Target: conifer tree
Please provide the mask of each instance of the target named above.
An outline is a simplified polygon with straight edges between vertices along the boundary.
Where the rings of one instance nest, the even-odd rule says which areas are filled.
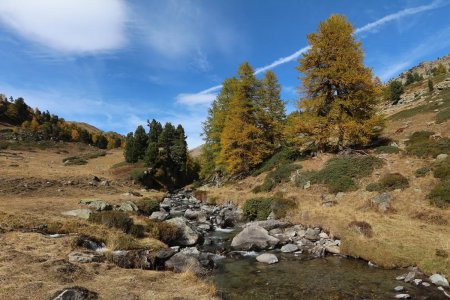
[[[377,100],[378,88],[372,75],[371,69],[364,66],[361,45],[353,36],[354,29],[344,16],[334,14],[325,21],[320,23],[317,33],[308,34],[308,39],[311,49],[299,60],[300,64],[297,69],[305,75],[301,77],[303,98],[299,102],[299,106],[304,112],[297,115],[297,120],[292,123],[294,127],[287,131],[290,135],[291,140],[301,145],[304,143],[313,144],[322,149],[337,150],[357,144],[366,144],[379,134],[382,125],[381,118],[375,115]]]
[[[160,123],[153,119],[151,122],[148,122],[149,129],[148,140],[148,144],[144,157],[144,162],[147,166],[151,167],[155,167],[158,163],[159,155],[159,145],[158,140],[159,142],[159,136],[160,136],[163,129],[161,123]]]
[[[132,132],[129,132],[126,138],[126,142],[124,152],[125,161],[129,163],[136,163],[138,160],[138,155],[136,151],[136,147],[135,139]]]
[[[148,137],[143,126],[139,125],[135,131],[134,135],[135,143],[135,150],[139,159],[143,159],[147,148],[148,141]]]
[[[429,78],[428,81],[428,89],[430,93],[433,92],[434,88],[432,80]]]

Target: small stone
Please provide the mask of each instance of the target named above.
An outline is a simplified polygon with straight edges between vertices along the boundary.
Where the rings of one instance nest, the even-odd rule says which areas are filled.
[[[449,284],[447,279],[442,275],[438,274],[435,274],[429,277],[429,278],[432,283],[438,286],[449,287]]]
[[[320,238],[323,239],[328,239],[329,237],[327,233],[323,232],[322,231],[319,235]]]
[[[409,299],[410,297],[410,295],[408,294],[398,294],[394,297],[397,299]]]
[[[422,281],[422,279],[414,279],[414,281],[413,281],[415,285],[419,285]]]
[[[416,273],[414,272],[409,272],[406,276],[404,280],[405,282],[409,282],[413,281],[416,275]]]
[[[443,154],[439,154],[436,158],[438,160],[443,160],[447,158],[448,156],[448,154],[442,153]]]
[[[402,281],[406,278],[406,274],[402,274],[404,275],[397,276],[396,279],[396,280],[401,281]]]
[[[273,264],[278,262],[278,258],[273,254],[268,253],[264,253],[256,257],[257,261],[260,262],[268,264]]]
[[[284,245],[281,249],[281,252],[285,253],[289,253],[297,251],[299,249],[297,245],[293,244],[286,244],[288,245]]]
[[[422,282],[422,285],[426,287],[429,287],[431,285],[427,282]]]
[[[402,286],[396,286],[394,289],[394,291],[399,292],[403,291],[404,289],[404,287]]]

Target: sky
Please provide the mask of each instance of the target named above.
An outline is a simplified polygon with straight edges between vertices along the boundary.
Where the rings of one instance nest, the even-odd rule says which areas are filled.
[[[258,77],[270,68],[276,73],[282,88],[282,99],[286,101],[288,112],[295,110],[299,86],[298,57],[307,50],[307,34],[315,32],[320,22],[335,13],[344,14],[356,29],[355,37],[361,41],[365,54],[365,64],[373,69],[374,74],[386,81],[424,60],[432,60],[450,53],[450,0],[365,0],[308,0],[167,0],[163,1],[115,0],[0,0],[0,93],[16,98],[23,97],[30,106],[49,111],[68,120],[87,122],[105,131],[114,131],[125,134],[152,119],[184,125],[188,138],[188,144],[191,149],[201,144],[202,122],[206,119],[208,107],[217,94],[224,79],[236,75],[238,65],[247,61],[254,67]]]

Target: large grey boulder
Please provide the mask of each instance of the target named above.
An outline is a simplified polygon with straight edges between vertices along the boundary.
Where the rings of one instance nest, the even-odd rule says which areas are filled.
[[[187,222],[184,218],[180,217],[179,217],[164,221],[175,226],[180,230],[180,234],[179,238],[174,241],[173,244],[181,246],[192,246],[200,242],[201,237],[199,233],[192,227]]]
[[[68,216],[72,216],[87,220],[92,212],[90,209],[76,209],[74,210],[66,211],[62,213],[63,215]]]
[[[61,290],[56,292],[51,299],[54,300],[91,300],[98,299],[98,294],[85,288],[77,286],[72,286],[74,287],[67,287]]]
[[[201,222],[206,222],[207,218],[206,217],[206,213],[202,211],[187,209],[184,214],[184,217],[191,220],[195,220]]]
[[[137,212],[139,210],[135,203],[131,202],[133,201],[128,201],[123,203],[116,209],[116,210],[128,212]]]
[[[188,255],[182,253],[178,253],[174,255],[169,259],[165,263],[166,269],[171,270],[177,273],[188,272],[192,272],[197,275],[203,275],[207,272],[205,268],[203,268],[199,261],[196,257]]]
[[[384,192],[375,196],[371,199],[371,203],[378,208],[379,211],[384,212],[388,211],[391,206],[391,204],[392,196],[388,193]]]
[[[254,225],[245,228],[237,235],[233,239],[231,245],[234,249],[241,250],[261,250],[274,248],[279,242],[279,239],[276,238],[269,235],[267,230],[259,226]]]
[[[442,275],[440,274],[435,274],[429,277],[429,278],[432,283],[436,285],[445,287],[449,287],[449,283],[447,279]]]
[[[308,228],[305,233],[305,238],[311,241],[316,241],[320,239],[320,237],[319,235],[321,231],[317,228],[313,229],[314,228]]]
[[[259,262],[269,264],[273,264],[278,262],[278,257],[277,259],[276,255],[268,253],[264,253],[256,257],[256,260]]]

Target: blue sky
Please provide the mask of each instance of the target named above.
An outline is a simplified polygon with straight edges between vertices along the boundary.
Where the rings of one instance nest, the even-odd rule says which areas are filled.
[[[66,119],[88,122],[106,131],[112,130],[125,134],[152,117],[163,122],[181,123],[186,129],[190,148],[201,144],[201,122],[205,119],[208,105],[214,98],[223,79],[234,75],[240,62],[247,61],[257,70],[262,71],[266,67],[272,68],[278,76],[283,89],[282,98],[288,102],[288,110],[293,111],[297,97],[296,89],[299,85],[299,74],[295,69],[300,50],[307,46],[306,35],[317,30],[318,23],[334,13],[344,14],[358,30],[357,37],[362,41],[365,52],[365,63],[372,68],[375,74],[386,80],[424,60],[430,60],[450,53],[450,1],[388,0],[367,1],[297,0],[215,0],[140,1],[110,0],[1,0],[0,6],[0,93],[15,97],[23,96],[31,106],[50,111]]]

